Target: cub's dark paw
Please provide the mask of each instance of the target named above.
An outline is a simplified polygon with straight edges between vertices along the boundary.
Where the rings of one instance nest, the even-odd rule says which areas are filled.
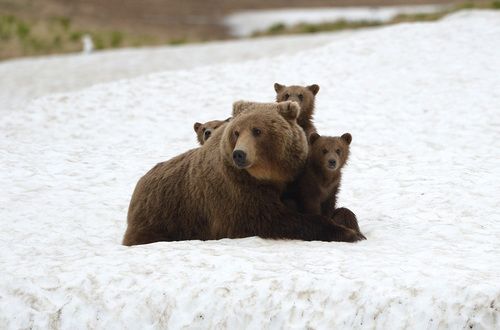
[[[347,239],[347,242],[358,242],[356,241],[366,240],[366,238],[361,232],[357,231],[351,230],[351,232]]]
[[[367,239],[361,232],[357,232],[358,241],[359,240],[367,240]]]

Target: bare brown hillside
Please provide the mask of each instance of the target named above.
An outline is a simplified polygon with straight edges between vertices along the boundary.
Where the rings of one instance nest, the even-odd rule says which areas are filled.
[[[302,0],[162,0],[32,0],[0,0],[0,12],[11,12],[28,17],[49,18],[55,16],[66,16],[79,23],[90,24],[104,28],[115,28],[130,30],[137,32],[152,33],[162,36],[168,35],[173,38],[188,37],[199,39],[210,39],[227,37],[226,31],[219,23],[224,15],[240,10],[303,7],[348,6],[372,6],[410,4],[428,4],[451,3],[455,1],[447,0],[310,0],[306,1]]]
[[[457,2],[449,0],[301,0],[139,0],[0,0],[0,59],[19,56],[74,51],[81,48],[81,35],[89,32],[97,44],[98,48],[150,45],[229,38],[226,28],[220,24],[221,19],[229,13],[251,9],[339,6],[370,6],[412,4],[436,4]]]

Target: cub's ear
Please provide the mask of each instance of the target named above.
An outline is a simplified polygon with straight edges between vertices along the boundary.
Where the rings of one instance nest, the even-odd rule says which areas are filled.
[[[199,127],[202,125],[201,123],[197,122],[194,124],[194,131],[197,132],[198,132]]]
[[[319,85],[315,84],[311,85],[306,87],[314,94],[312,95],[316,95],[319,91],[320,88]]]
[[[352,141],[352,137],[350,133],[346,133],[341,136],[341,137],[349,146]]]
[[[288,121],[293,122],[295,122],[300,112],[300,107],[298,103],[290,101],[285,101],[287,102],[282,102],[278,103],[278,112],[282,117]]]
[[[254,102],[250,102],[241,100],[233,103],[233,117],[234,117],[244,112],[250,108],[256,103]]]
[[[320,135],[318,133],[314,132],[310,134],[308,138],[309,143],[311,146],[319,139]]]
[[[278,83],[276,83],[274,84],[274,88],[277,94],[278,93],[285,87],[285,86]]]

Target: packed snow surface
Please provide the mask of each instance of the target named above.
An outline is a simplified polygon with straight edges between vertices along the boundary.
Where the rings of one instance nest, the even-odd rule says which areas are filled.
[[[95,85],[64,94],[51,94],[10,107],[0,107],[0,222],[0,325],[6,329],[161,329],[204,328],[251,329],[340,329],[344,328],[411,329],[499,329],[500,298],[500,11],[465,11],[433,23],[403,24],[349,35],[293,53],[265,55],[265,40],[253,40],[253,46],[263,52],[257,59],[175,68],[152,74]],[[193,122],[228,118],[234,100],[274,101],[273,84],[320,84],[315,120],[319,133],[326,135],[352,134],[351,157],[345,169],[339,203],[355,212],[367,240],[355,243],[266,240],[255,237],[235,240],[167,242],[131,247],[121,246],[129,200],[138,179],[156,164],[197,146]],[[123,70],[136,59],[146,65],[150,49],[128,51]],[[50,57],[56,63],[83,66],[88,57]],[[25,60],[25,85],[38,71],[29,69],[38,59]],[[238,52],[239,42],[225,44],[228,52]],[[60,82],[71,79],[60,70]],[[18,65],[18,61],[7,61],[2,66]],[[289,40],[278,38],[272,42],[286,44]],[[1,77],[7,83],[14,75]]]
[[[229,27],[232,35],[241,37],[245,36],[249,36],[256,32],[265,31],[278,24],[282,24],[286,26],[291,26],[303,23],[315,24],[327,22],[334,22],[340,20],[344,20],[353,22],[358,21],[365,21],[385,23],[390,21],[398,15],[404,14],[407,15],[436,13],[450,8],[450,5],[411,5],[413,6],[351,7],[299,8],[268,10],[251,10],[234,13],[224,18],[223,23]]]
[[[253,40],[239,40],[228,42],[223,41],[170,47],[155,47],[105,51],[99,51],[89,54],[83,53],[60,56],[52,56],[16,59],[0,62],[0,77],[8,77],[8,79],[0,79],[0,109],[20,105],[31,99],[48,94],[75,91],[98,83],[109,82],[121,79],[130,79],[142,75],[169,70],[193,69],[194,67],[259,59],[265,57],[287,54],[294,54],[302,50],[326,45],[334,40],[353,34],[352,30],[334,34],[295,35],[283,37],[261,39],[257,42]]]

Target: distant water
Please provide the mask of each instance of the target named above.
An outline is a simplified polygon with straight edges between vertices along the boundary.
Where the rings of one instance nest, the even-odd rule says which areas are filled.
[[[451,5],[419,5],[417,6],[404,6],[372,7],[314,8],[266,10],[243,11],[225,17],[222,23],[230,28],[231,35],[238,37],[242,37],[249,36],[258,31],[264,31],[277,24],[283,24],[286,26],[292,26],[301,23],[312,23],[333,22],[342,19],[349,21],[371,21],[384,23],[390,21],[398,15],[403,14],[426,14],[439,12],[451,8]]]

